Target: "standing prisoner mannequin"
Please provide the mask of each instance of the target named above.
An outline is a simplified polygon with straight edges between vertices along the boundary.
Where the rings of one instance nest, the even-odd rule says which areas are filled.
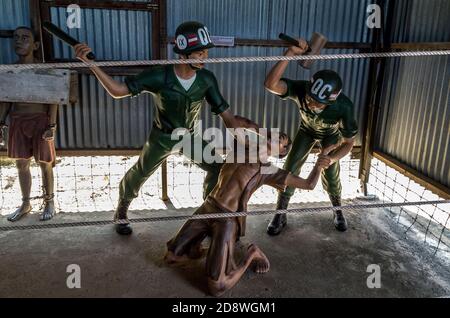
[[[98,67],[91,68],[98,79],[113,98],[123,98],[129,96],[136,96],[143,92],[148,92],[153,95],[156,107],[155,117],[151,133],[144,146],[138,161],[126,174],[120,184],[119,200],[114,219],[117,223],[116,230],[119,234],[128,235],[132,233],[132,229],[128,221],[127,212],[132,200],[138,196],[138,192],[144,183],[157,169],[168,156],[176,152],[174,146],[180,142],[171,138],[174,130],[181,128],[187,129],[191,135],[193,145],[200,143],[201,151],[210,146],[195,132],[195,126],[198,121],[202,105],[205,99],[211,106],[211,111],[222,118],[226,126],[230,128],[237,128],[239,124],[229,109],[229,105],[221,95],[214,74],[204,68],[204,64],[182,64],[152,67],[138,75],[126,78],[125,83],[116,81]],[[208,49],[214,47],[207,29],[203,24],[196,22],[186,22],[177,27],[174,51],[182,59],[204,59],[208,57]],[[202,169],[208,172],[204,182],[204,197],[212,190],[217,182],[222,160],[221,156],[214,154],[214,149],[206,149],[216,157],[213,163],[205,163],[200,153],[200,158],[192,151],[183,153]],[[85,62],[91,62],[86,55],[92,51],[86,44],[80,44],[75,46],[76,57]]]
[[[265,86],[268,90],[284,99],[292,99],[299,108],[301,119],[300,127],[293,143],[292,149],[287,158],[284,168],[297,176],[317,141],[324,148],[330,145],[339,145],[333,152],[329,154],[330,164],[322,173],[322,183],[329,196],[333,206],[341,206],[341,196],[342,188],[340,180],[340,171],[339,160],[352,151],[358,129],[354,114],[354,107],[352,101],[342,93],[342,80],[336,72],[328,70],[319,71],[313,77],[311,81],[298,81],[282,78],[289,62],[281,61],[274,66],[266,77]],[[279,235],[287,223],[287,214],[276,214],[267,229],[269,235]],[[277,209],[287,209],[290,199],[294,193],[294,188],[290,187],[278,194]],[[307,51],[308,45],[304,39],[299,39],[299,46],[292,46],[285,52],[285,56],[303,55]],[[341,210],[336,210],[334,214],[334,223],[337,231],[347,231],[347,222]]]
[[[8,157],[14,159],[16,163],[22,196],[22,205],[15,212],[8,216],[9,221],[17,221],[32,210],[30,199],[32,180],[30,170],[31,158],[34,157],[36,162],[39,163],[42,173],[44,205],[40,220],[45,221],[50,219],[55,215],[54,202],[54,183],[53,168],[55,164],[55,151],[54,140],[56,128],[57,105],[29,103],[5,103],[0,101],[1,107],[0,128],[0,138],[3,142],[5,138],[5,131],[9,128],[8,149]],[[14,46],[18,59],[17,64],[28,64],[41,63],[34,56],[34,52],[39,49],[40,44],[36,40],[32,30],[26,27],[19,27],[14,32]],[[8,128],[6,122],[8,115],[10,123]]]

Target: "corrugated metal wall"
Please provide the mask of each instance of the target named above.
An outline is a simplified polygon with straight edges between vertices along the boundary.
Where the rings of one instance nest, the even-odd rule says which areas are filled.
[[[389,61],[388,70],[384,88],[384,95],[379,122],[375,147],[379,150],[390,155],[444,185],[450,186],[450,57],[428,57],[426,58],[412,58]]]
[[[67,17],[66,8],[51,8],[51,16],[52,22],[82,42],[88,43],[94,50],[97,59],[102,60],[142,60],[151,58],[151,50],[152,46],[151,39],[151,14],[143,11],[117,10],[95,9],[81,9],[81,28],[68,29],[66,23]],[[55,58],[73,58],[73,50],[67,45],[54,37],[53,41]]]
[[[396,13],[394,19],[395,23],[392,41],[395,42],[442,42],[449,41],[450,37],[450,27],[449,23],[450,17],[450,1],[446,0],[389,0],[396,2]]]
[[[59,132],[57,140],[59,148],[68,149],[120,149],[141,148],[151,127],[153,110],[151,96],[143,93],[139,98],[114,100],[101,86],[93,75],[79,75],[79,85],[80,97],[78,103],[73,106],[64,106],[59,109]],[[121,76],[114,79],[123,80]]]
[[[0,29],[5,30],[13,30],[19,26],[30,26],[30,21],[28,5],[28,0],[0,0]],[[8,64],[13,63],[17,60],[15,55],[14,50],[11,39],[7,38],[0,38],[0,63]]]
[[[296,105],[292,102],[282,100],[264,89],[264,80],[273,63],[233,63],[231,64],[219,64],[209,65],[207,68],[215,73],[224,96],[230,104],[234,113],[247,117],[267,127],[274,127],[279,128],[294,137],[299,125],[299,113]],[[335,70],[341,74],[345,84],[344,91],[355,103],[356,117],[361,125],[363,121],[363,114],[362,109],[364,105],[367,92],[367,80],[369,68],[369,61],[361,59],[355,60],[328,61],[320,62],[313,66],[310,71],[304,69],[292,63],[285,75],[287,78],[308,80],[314,72],[324,68]],[[212,49],[210,57],[221,56],[235,56],[282,55],[283,50],[278,48],[243,47],[222,49]],[[213,126],[218,127],[222,126],[220,118],[212,116],[206,106],[201,116],[207,128]],[[354,50],[324,50],[324,54],[347,53],[354,53]],[[356,144],[360,144],[360,135]]]
[[[388,69],[378,135],[377,149],[390,154],[443,184],[449,185],[449,113],[449,58],[391,59]],[[198,20],[207,24],[212,34],[255,39],[276,39],[279,31],[308,38],[314,30],[326,34],[331,41],[371,42],[371,32],[365,25],[367,5],[375,1],[333,0],[168,0],[168,36],[174,36],[176,25],[187,20]],[[92,76],[80,75],[80,102],[74,106],[66,106],[61,109],[58,142],[59,148],[83,149],[90,148],[140,148],[151,128],[153,107],[151,97],[145,94],[134,99],[112,100]],[[278,127],[294,135],[298,126],[298,111],[293,103],[281,101],[264,90],[263,81],[272,63],[211,64],[208,68],[215,72],[224,95],[233,107],[233,111],[271,127]],[[93,46],[99,59],[151,59],[151,17],[143,12],[84,9],[82,16],[82,29],[71,31],[77,37]],[[448,25],[450,13],[450,0],[397,0],[393,42],[424,41],[450,41],[450,29]],[[356,114],[361,124],[363,114],[362,109],[367,94],[368,60],[344,60],[317,63],[310,72],[291,64],[285,76],[306,79],[319,68],[331,68],[341,73],[345,83],[344,92],[355,101]],[[28,0],[1,0],[0,29],[13,29],[19,25],[29,25]],[[211,50],[211,56],[247,56],[278,55],[283,52],[280,48],[236,47]],[[12,63],[15,59],[10,39],[0,39],[0,63]],[[56,57],[71,58],[71,51],[59,41],[54,41]],[[64,9],[52,9],[52,21],[64,27],[65,13]],[[220,120],[212,117],[206,106],[203,115],[206,126],[220,126]],[[326,53],[352,52],[349,50],[326,50]],[[169,57],[173,56],[169,47]]]
[[[168,0],[168,29],[169,35],[173,35],[178,24],[183,21],[190,20],[198,20],[204,22],[214,34],[231,35],[241,38],[266,39],[277,39],[279,32],[285,32],[305,37],[309,37],[314,32],[321,32],[327,35],[330,41],[345,41],[366,42],[370,41],[370,33],[365,23],[367,6],[375,1],[368,0],[355,1],[351,0],[280,0],[276,1],[268,0]]]
[[[450,57],[426,57],[422,58],[410,58],[392,59],[388,61],[386,78],[383,89],[383,97],[378,124],[375,145],[376,149],[390,155],[444,185],[450,187]],[[450,41],[450,1],[444,0],[420,1],[407,1],[401,0],[398,4],[397,20],[394,35],[397,41],[414,42]]]
[[[59,114],[60,130],[57,140],[57,148],[68,149],[116,149],[139,148],[143,145],[150,130],[153,117],[153,109],[151,95],[144,94],[137,98],[117,100],[112,99],[93,75],[81,74],[79,78],[79,100],[76,105],[61,107]],[[98,60],[140,60],[151,59],[152,46],[151,37],[151,16],[150,12],[123,10],[89,9],[81,9],[81,28],[69,30],[66,25],[67,14],[65,8],[52,8],[51,13],[52,22],[82,42],[88,43],[92,48]],[[74,58],[73,50],[61,41],[53,39],[55,58]],[[117,79],[124,80],[118,76]]]
[[[371,33],[365,24],[367,6],[372,0],[357,1],[349,0],[304,0],[300,1],[290,0],[275,1],[267,0],[168,0],[168,34],[173,37],[177,24],[187,20],[203,21],[214,35],[229,35],[241,38],[264,39],[276,39],[280,31],[308,38],[315,31],[325,33],[331,41],[371,42]],[[151,126],[152,116],[152,101],[149,95],[142,95],[137,98],[116,101],[109,97],[91,75],[80,75],[80,101],[73,107],[62,107],[59,115],[60,129],[57,140],[57,146],[64,149],[107,148],[138,148],[143,144]],[[264,90],[263,81],[273,63],[241,63],[208,66],[216,75],[224,95],[231,105],[234,112],[248,117],[264,125],[280,128],[294,136],[298,126],[299,117],[295,104],[282,101]],[[92,46],[99,59],[133,60],[150,58],[151,48],[150,33],[151,17],[145,12],[82,9],[82,29],[68,30],[71,34]],[[362,108],[365,100],[369,61],[365,60],[349,61],[329,61],[315,64],[312,71],[306,71],[292,63],[286,74],[289,78],[308,79],[312,73],[320,68],[331,68],[341,73],[345,81],[344,92],[355,101],[356,114],[362,123]],[[277,55],[282,54],[282,50],[277,48],[237,47],[211,50],[211,56],[232,56]],[[54,40],[55,57],[62,58],[72,58],[72,51],[60,41]],[[66,12],[64,8],[54,8],[51,13],[53,22],[65,29]],[[221,125],[220,119],[212,117],[206,106],[202,118],[206,127]],[[344,50],[329,50],[325,53],[338,53]],[[168,56],[172,57],[170,47]]]

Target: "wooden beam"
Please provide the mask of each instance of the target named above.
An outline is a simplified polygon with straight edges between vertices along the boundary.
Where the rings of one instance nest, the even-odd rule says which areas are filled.
[[[167,40],[167,0],[159,0],[159,11],[157,14],[158,23],[157,28],[158,35],[157,36],[158,42],[154,41],[152,42],[155,47],[156,44],[159,51],[158,55],[160,59],[167,59],[167,50],[166,46]],[[168,194],[168,186],[167,163],[165,159],[161,166],[161,176],[162,194],[161,199],[166,202],[170,200]],[[152,15],[152,19],[156,19],[154,15]]]
[[[0,38],[12,38],[14,34],[14,30],[0,30]]]
[[[93,156],[139,156],[142,150],[141,148],[131,148],[129,149],[56,149],[57,156],[62,157],[70,157]],[[355,157],[359,155],[361,149],[359,146],[355,146],[352,152],[352,159],[356,159]],[[0,157],[6,157],[7,153],[5,149],[1,149],[0,152]],[[316,147],[310,152],[313,154],[317,154],[320,152],[320,148]],[[225,149],[217,149],[217,153],[224,153]]]
[[[372,133],[375,125],[374,120],[374,112],[376,95],[379,84],[377,78],[380,67],[381,59],[371,59],[369,68],[368,91],[363,111],[363,123],[360,129],[362,140],[362,154],[360,159],[359,176],[361,181],[361,185],[364,195],[367,195],[367,183],[369,178],[371,163],[371,155],[372,147],[371,143]],[[377,28],[372,29],[372,44],[371,51],[376,51],[380,49],[382,44],[382,32],[384,32],[384,20],[383,22],[383,31]],[[378,0],[376,4],[381,5],[380,0]],[[383,12],[386,7],[383,6]]]
[[[160,0],[159,5],[160,5],[159,14],[159,24],[160,40],[159,47],[160,51],[160,55],[162,59],[167,59],[167,6],[167,0]]]
[[[250,46],[273,47],[290,47],[285,41],[277,40],[268,40],[240,39],[236,39],[235,42],[236,46]],[[328,42],[325,47],[327,49],[370,49],[372,44],[368,43],[347,42]]]
[[[364,124],[363,141],[359,175],[363,192],[367,195],[367,184],[369,180],[372,156],[375,140],[375,135],[378,123],[379,112],[382,96],[385,74],[386,76],[386,68],[387,58],[377,59],[371,59],[370,74],[370,80],[371,86],[367,101],[366,112]],[[391,48],[391,43],[392,31],[396,9],[396,4],[390,2],[388,3],[384,0],[378,0],[377,4],[382,7],[383,12],[387,11],[387,16],[385,21],[383,18],[383,26],[381,30],[375,29],[373,46],[372,51],[376,52],[382,50],[389,51]]]
[[[150,11],[159,10],[158,1],[147,2],[139,1],[141,2],[135,1],[134,2],[128,1],[101,1],[83,0],[79,0],[75,2],[72,0],[54,0],[47,2],[53,7],[66,7],[72,4],[77,4],[81,8],[98,9],[127,10],[140,11]]]
[[[169,201],[168,190],[168,181],[167,164],[167,160],[164,160],[164,161],[161,166],[161,174],[162,178],[161,181],[162,189],[162,193],[161,200],[164,201]]]
[[[148,67],[142,66],[124,66],[122,67],[102,67],[102,71],[103,70],[109,75],[116,75],[120,76],[135,75],[149,68]],[[78,63],[82,63],[78,60],[70,59],[53,59],[46,62],[49,63]],[[89,67],[81,67],[72,69],[82,74],[93,74]],[[107,62],[107,60],[96,60],[96,62]]]
[[[269,47],[289,47],[289,44],[286,44],[286,42],[281,40],[252,39],[247,39],[237,38],[235,41],[235,46],[246,46]],[[330,49],[371,49],[371,43],[347,42],[328,42],[325,48]],[[174,44],[174,37],[168,37],[165,44]]]
[[[373,156],[387,165],[411,179],[427,189],[445,199],[450,199],[450,188],[449,188],[412,168],[389,155],[378,151],[374,151]]]
[[[392,49],[401,50],[424,50],[428,49],[433,50],[450,50],[450,42],[415,42],[410,43],[393,43],[391,46]]]
[[[129,76],[136,75],[148,69],[148,67],[137,66],[135,67],[102,67],[102,70],[109,75],[114,76]],[[76,71],[80,74],[85,74],[94,75],[94,73],[88,68],[77,68]]]
[[[42,36],[43,54],[43,58],[44,62],[50,61],[54,58],[53,49],[53,40],[51,35],[47,32],[42,32],[42,28],[41,31]],[[49,2],[43,1],[39,1],[40,7],[40,17],[42,21],[51,21],[51,15]]]
[[[161,27],[160,20],[160,16],[159,12],[155,12],[157,13],[151,15],[151,38],[150,40],[152,44],[152,54],[151,59],[160,59],[161,57],[160,45],[161,41],[161,36],[160,31]],[[159,8],[159,0],[156,1],[158,6]]]
[[[81,150],[77,149],[57,149],[55,154],[59,157],[76,157],[99,156],[137,156],[141,153],[141,149],[85,149]],[[7,151],[4,149],[0,151],[0,157],[7,157]]]
[[[40,5],[39,0],[29,0],[29,7],[31,23],[31,28],[36,36],[36,40],[40,42],[40,46],[39,50],[35,53],[35,56],[38,60],[43,62],[44,51],[43,47],[42,38],[42,27],[40,9]]]
[[[450,42],[414,42],[410,43],[391,43],[391,50],[387,51],[404,50],[424,50],[428,49],[433,50],[446,50],[450,49]],[[236,46],[248,46],[271,47],[287,47],[290,46],[283,41],[279,40],[271,40],[249,39],[244,39],[238,38],[234,40]],[[346,42],[328,42],[325,48],[330,49],[355,49],[364,50],[369,52],[372,51],[372,43]],[[174,44],[174,37],[168,37],[164,44]]]

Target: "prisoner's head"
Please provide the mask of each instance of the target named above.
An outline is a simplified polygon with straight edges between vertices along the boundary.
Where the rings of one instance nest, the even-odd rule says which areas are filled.
[[[268,139],[269,143],[268,144],[268,155],[274,157],[281,159],[286,157],[288,154],[292,146],[292,142],[288,135],[285,133],[273,133],[273,132],[269,134]]]
[[[32,56],[35,51],[39,48],[39,42],[37,41],[33,31],[29,27],[21,26],[16,29],[13,36],[14,40],[14,48],[17,55],[21,57]]]

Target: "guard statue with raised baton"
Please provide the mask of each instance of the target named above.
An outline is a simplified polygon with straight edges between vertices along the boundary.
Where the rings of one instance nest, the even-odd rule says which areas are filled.
[[[342,93],[343,85],[342,78],[333,70],[322,70],[314,74],[309,81],[287,79],[282,77],[288,65],[289,61],[281,61],[274,66],[266,77],[265,84],[266,89],[284,99],[291,99],[298,105],[301,121],[297,135],[294,140],[292,148],[286,160],[284,168],[294,174],[298,175],[309,154],[317,142],[324,148],[336,144],[336,149],[328,155],[331,164],[322,172],[322,183],[324,188],[328,193],[333,206],[341,206],[341,190],[339,160],[352,151],[358,129],[352,101]],[[309,44],[303,39],[293,39],[283,35],[279,36],[293,45],[285,52],[285,56],[292,56],[310,54],[318,54],[326,42],[326,38],[315,32]],[[268,235],[279,235],[287,223],[286,214],[276,214],[267,229]],[[277,204],[277,210],[287,209],[291,197],[294,193],[295,188],[290,187],[279,193]],[[338,231],[347,231],[347,222],[342,211],[338,210],[334,212],[334,225]],[[309,68],[314,60],[306,60],[300,64],[304,67]]]
[[[230,128],[237,128],[241,127],[230,110],[230,106],[221,94],[215,75],[211,72],[205,69],[203,63],[158,66],[150,67],[138,75],[128,77],[122,82],[114,79],[97,66],[90,67],[94,74],[111,96],[117,99],[138,95],[145,92],[152,93],[155,103],[155,114],[151,133],[143,148],[139,159],[133,167],[127,171],[119,186],[119,200],[114,217],[116,232],[122,235],[128,235],[132,233],[132,228],[128,219],[128,210],[131,203],[138,195],[141,188],[145,182],[171,154],[179,153],[180,149],[176,147],[180,141],[171,134],[182,129],[186,132],[185,137],[191,141],[191,147],[183,147],[182,153],[202,169],[207,172],[204,184],[204,196],[206,197],[216,185],[223,160],[207,142],[203,140],[200,132],[196,128],[204,100],[209,104],[212,113],[221,117],[225,125]],[[192,59],[204,59],[208,57],[208,50],[214,47],[207,27],[201,23],[193,21],[188,21],[180,25],[176,30],[174,52],[181,60]],[[75,48],[76,57],[85,62],[89,62],[88,56],[92,51],[86,44],[77,44]],[[203,157],[203,153],[211,153],[214,159],[208,162]]]

